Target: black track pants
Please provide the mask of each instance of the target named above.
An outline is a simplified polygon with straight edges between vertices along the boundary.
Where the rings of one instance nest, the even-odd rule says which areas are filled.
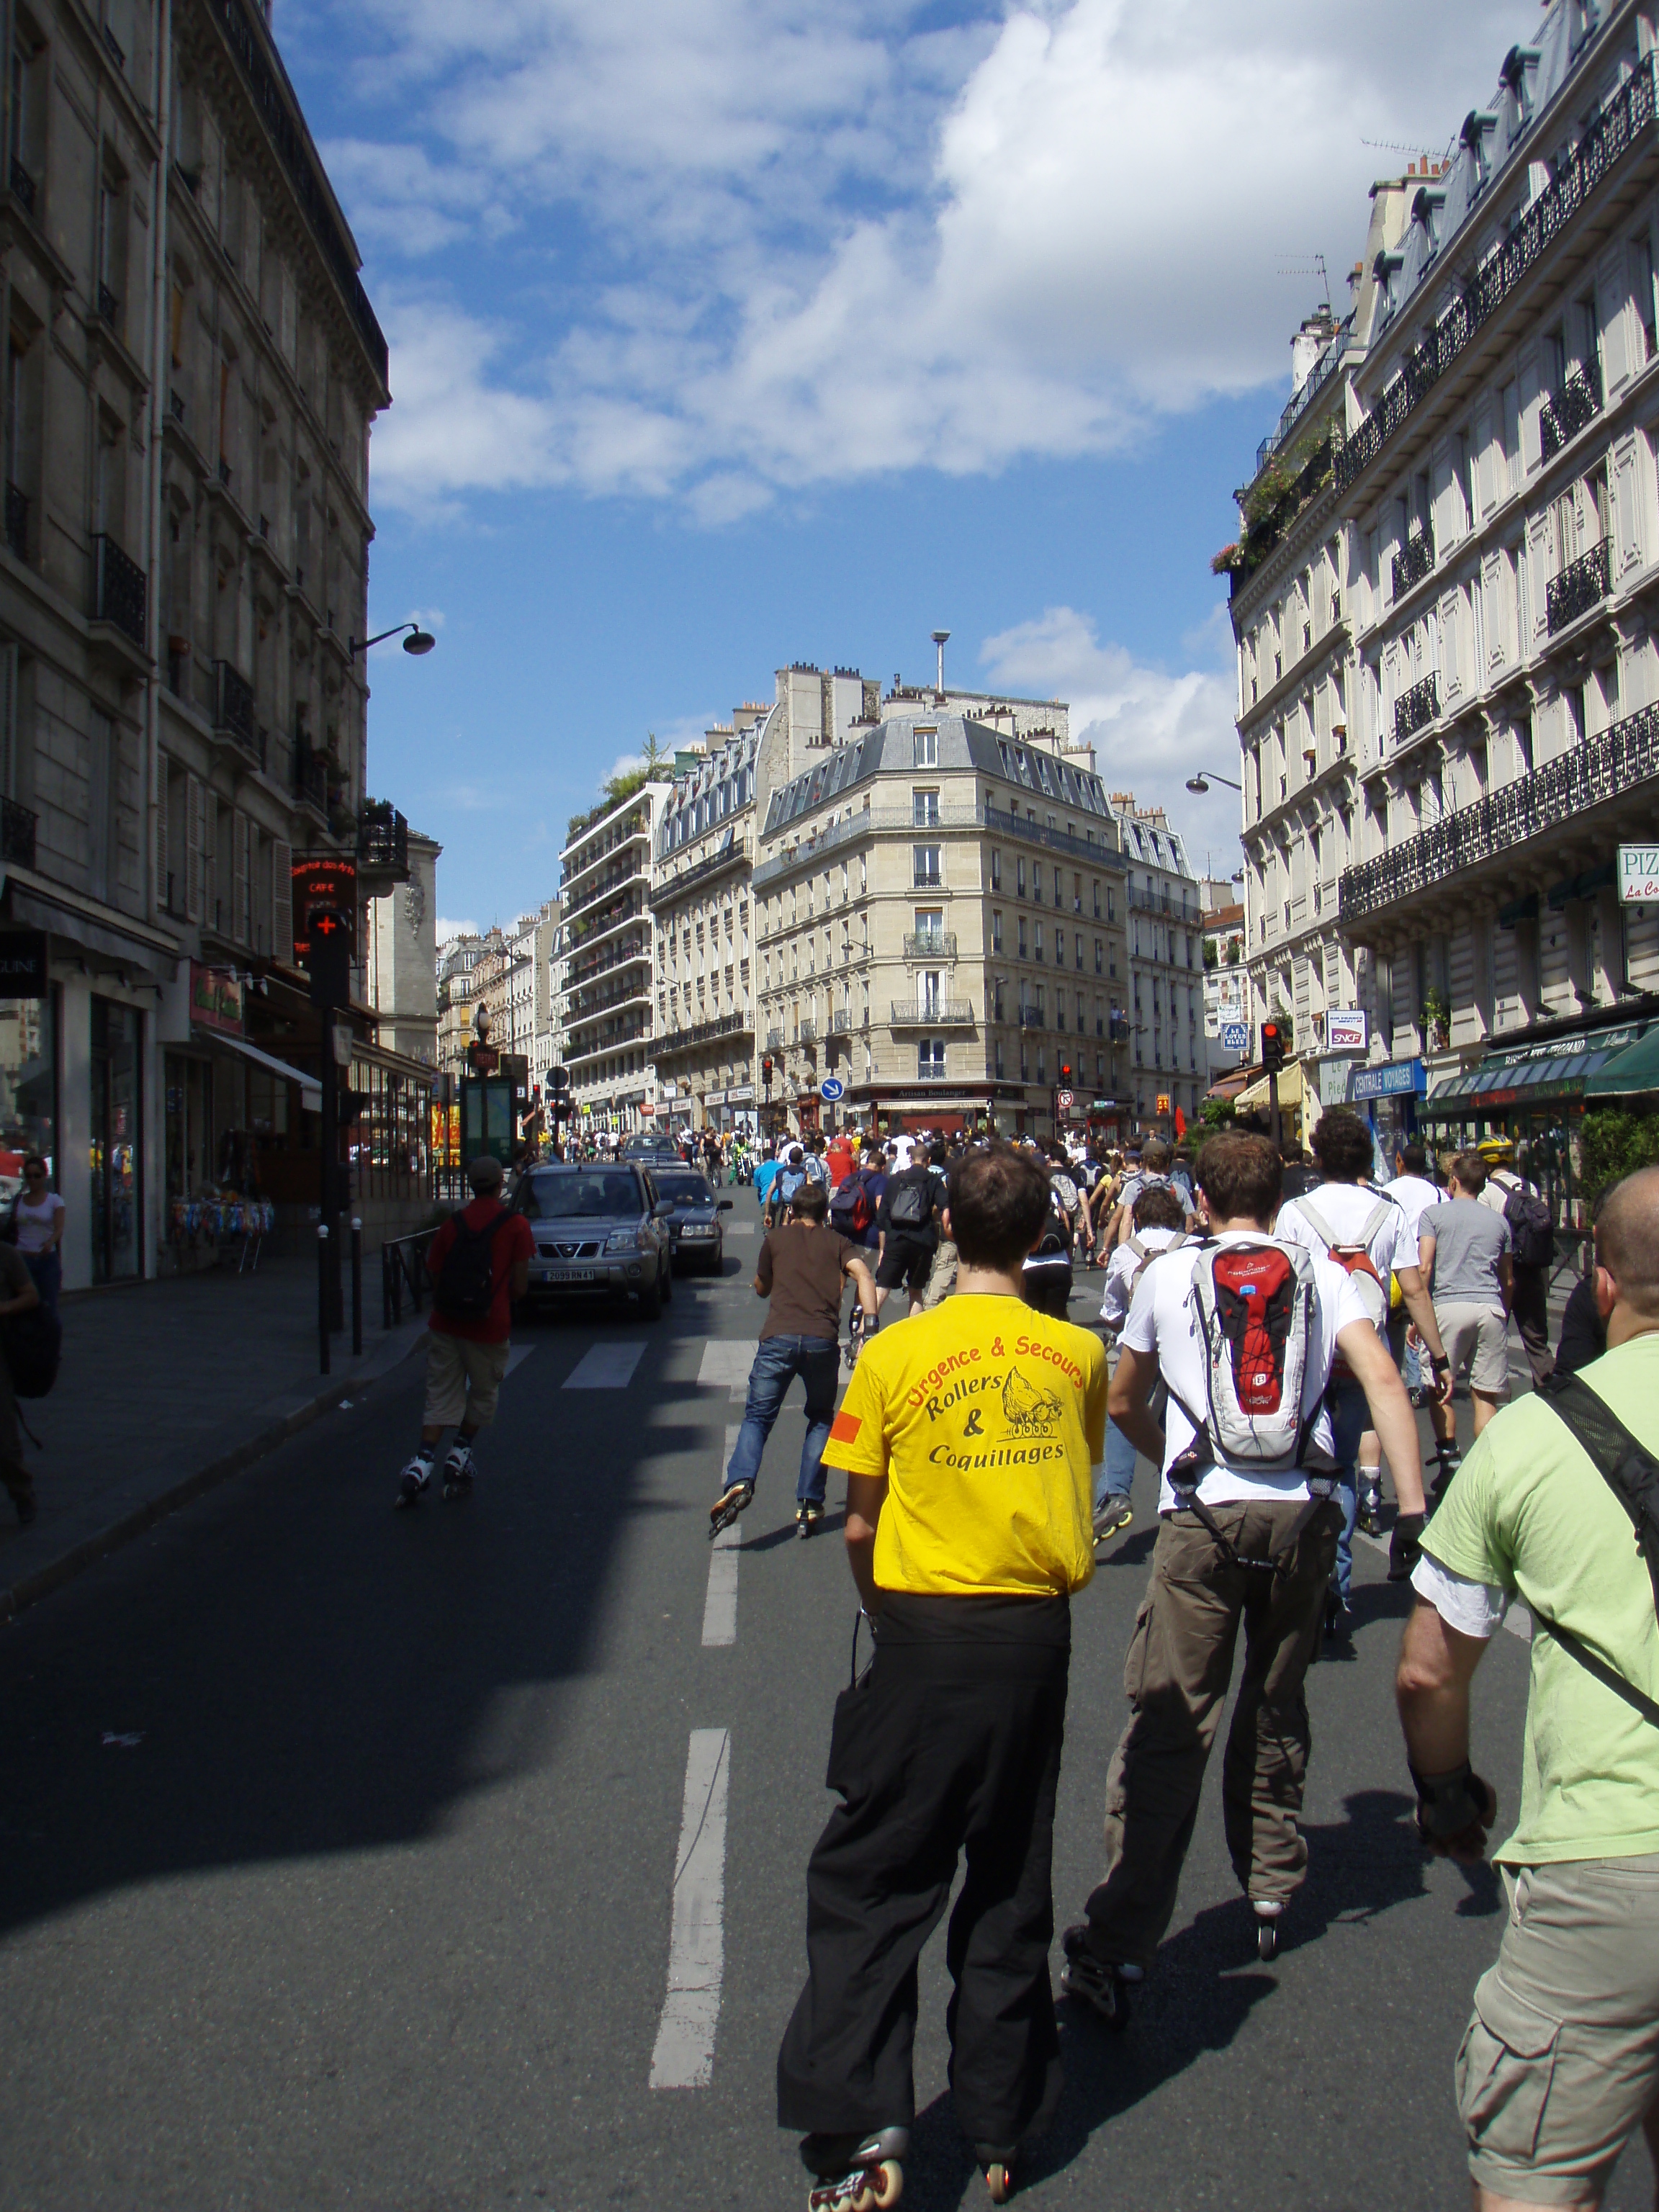
[[[865,1676],[837,1700],[826,1784],[843,1796],[817,1843],[807,1870],[809,1977],[785,2036],[777,2066],[779,2124],[806,2132],[858,2132],[913,2121],[912,2052],[918,2005],[917,1960],[947,1902],[960,1852],[967,1850],[967,1878],[948,1929],[947,1962],[956,1988],[947,2017],[957,2117],[970,2141],[1011,2145],[1053,2110],[1060,2070],[1047,1958],[1053,1932],[1052,1827],[1061,1754],[1069,1650],[1051,1642],[883,1643]]]

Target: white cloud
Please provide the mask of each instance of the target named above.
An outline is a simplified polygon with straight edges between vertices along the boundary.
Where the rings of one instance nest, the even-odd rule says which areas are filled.
[[[1239,799],[1218,781],[1204,797],[1186,791],[1186,779],[1200,772],[1238,778],[1232,679],[1209,668],[1192,668],[1175,676],[1139,662],[1121,645],[1100,642],[1092,619],[1072,608],[1060,605],[984,641],[980,658],[993,683],[1012,691],[1068,701],[1072,733],[1095,744],[1097,768],[1110,793],[1131,793],[1141,805],[1161,804],[1185,838],[1192,866],[1229,876],[1239,863]]]
[[[440,917],[435,923],[436,940],[440,946],[459,936],[476,936],[480,934],[476,922],[470,920],[453,920]]]

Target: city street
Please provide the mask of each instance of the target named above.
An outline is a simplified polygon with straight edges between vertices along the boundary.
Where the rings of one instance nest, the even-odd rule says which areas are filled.
[[[763,1310],[750,1289],[758,1214],[739,1192],[721,1279],[681,1279],[659,1322],[584,1311],[525,1323],[472,1499],[396,1516],[389,1506],[418,1423],[421,1364],[408,1359],[295,1439],[0,1629],[0,1837],[3,1838],[2,2202],[36,2212],[258,2207],[784,2207],[805,2203],[794,2141],[774,2125],[774,2056],[803,1974],[804,1865],[830,1802],[822,1785],[833,1698],[847,1680],[855,1604],[838,1541],[840,1476],[819,1540],[793,1534],[799,1392],[777,1428],[738,1545],[710,1549],[705,1522]],[[1068,2086],[1057,2123],[1024,2169],[1022,2197],[1040,2206],[1342,2208],[1468,2202],[1450,2076],[1474,1981],[1497,1950],[1503,1897],[1496,1875],[1425,1863],[1415,1841],[1390,1681],[1405,1597],[1362,1547],[1353,1643],[1310,1679],[1316,1742],[1306,1816],[1313,1865],[1273,1966],[1262,1966],[1223,1849],[1213,1769],[1170,1936],[1125,2037],[1060,2001]],[[1125,1712],[1121,1668],[1152,1541],[1153,1482],[1141,1468],[1136,1524],[1079,1601],[1055,1869],[1062,1925],[1096,1877],[1105,1765]],[[920,2212],[985,2203],[945,2084],[943,1937],[924,1971],[916,2136],[904,2197]],[[1478,1760],[1515,1807],[1528,1651],[1522,1634],[1503,1633],[1478,1680]],[[1645,2153],[1633,2148],[1607,2200],[1620,2212],[1652,2201]],[[164,1428],[132,1449],[167,1454]],[[1099,1303],[1090,1276],[1073,1316]]]

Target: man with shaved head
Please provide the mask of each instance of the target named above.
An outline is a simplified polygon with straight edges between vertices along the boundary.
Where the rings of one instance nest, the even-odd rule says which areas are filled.
[[[1594,1291],[1608,1349],[1579,1372],[1492,1414],[1424,1535],[1396,1683],[1425,1846],[1467,1863],[1482,1858],[1498,1800],[1470,1765],[1470,1683],[1489,1641],[1517,1594],[1531,1614],[1529,1692],[1518,1826],[1497,1854],[1511,1905],[1497,1963],[1480,1980],[1455,2071],[1477,2212],[1547,2204],[1594,2212],[1626,2142],[1640,2125],[1659,2163],[1659,1168],[1629,1176],[1605,1200],[1596,1221]]]

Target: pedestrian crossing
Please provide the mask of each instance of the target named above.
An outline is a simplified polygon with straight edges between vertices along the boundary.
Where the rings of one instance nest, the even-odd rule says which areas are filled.
[[[601,1342],[590,1346],[562,1386],[567,1389],[618,1389],[629,1388],[645,1348],[644,1340]]]

